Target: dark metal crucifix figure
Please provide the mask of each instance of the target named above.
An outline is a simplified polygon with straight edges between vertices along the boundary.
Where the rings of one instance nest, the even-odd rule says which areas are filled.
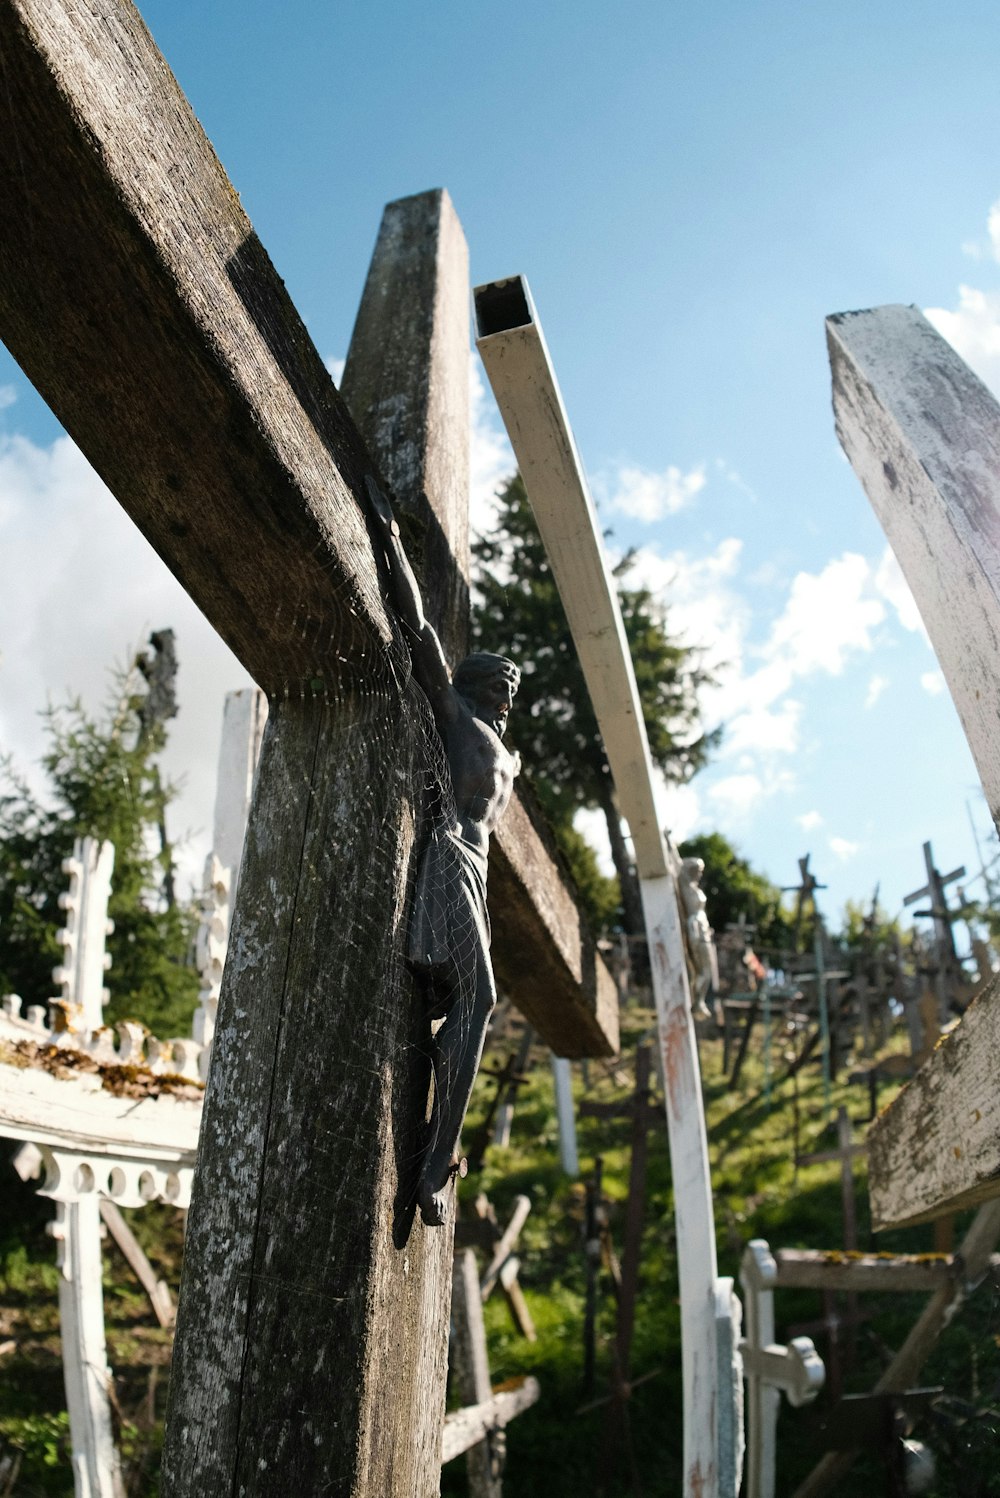
[[[416,678],[428,698],[447,759],[454,801],[433,831],[419,864],[407,944],[407,957],[427,993],[429,1019],[442,1021],[431,1042],[435,1085],[429,1138],[417,1196],[425,1224],[441,1226],[447,1213],[446,1189],[457,1166],[457,1147],[496,998],[490,952],[490,929],[486,900],[488,840],[509,802],[521,760],[500,742],[521,675],[516,664],[502,656],[486,653],[469,655],[451,677],[438,636],[424,617],[419,589],[405,553],[390,506],[371,479],[367,489],[381,529],[394,605],[404,628]]]

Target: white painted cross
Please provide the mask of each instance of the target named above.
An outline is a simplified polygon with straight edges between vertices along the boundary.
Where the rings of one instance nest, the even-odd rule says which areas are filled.
[[[89,836],[76,839],[72,855],[63,861],[62,870],[70,879],[69,889],[59,896],[59,906],[65,913],[65,924],[58,934],[64,953],[62,963],[53,970],[53,979],[61,986],[65,1023],[71,1029],[93,1031],[103,1026],[103,1007],[109,999],[103,976],[111,964],[105,949],[105,940],[113,929],[107,914],[115,852],[113,844]]]
[[[697,1050],[673,857],[659,825],[648,742],[614,581],[604,554],[599,524],[536,313],[524,278],[517,277],[479,287],[475,294],[479,350],[505,422],[566,614],[599,724],[621,809],[631,832],[643,906],[656,1007],[677,1215],[684,1395],[684,1493],[691,1498],[736,1498],[740,1473],[721,1464],[720,1430],[732,1423],[732,1412],[722,1409],[732,1390],[730,1366],[721,1366],[717,1342],[719,1289],[708,1155]]]
[[[777,1279],[777,1265],[766,1241],[759,1238],[748,1243],[741,1262],[740,1277],[745,1299],[747,1335],[741,1346],[747,1393],[747,1498],[774,1498],[776,1471],[776,1421],[782,1392],[794,1408],[813,1401],[823,1385],[826,1370],[809,1337],[792,1338],[786,1347],[775,1342],[774,1289]]]

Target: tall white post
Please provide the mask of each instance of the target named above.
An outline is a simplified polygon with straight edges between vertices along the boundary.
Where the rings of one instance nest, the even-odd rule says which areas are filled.
[[[758,1238],[747,1245],[741,1262],[740,1279],[744,1291],[747,1335],[741,1347],[746,1385],[747,1423],[747,1498],[774,1498],[776,1475],[776,1426],[782,1391],[793,1407],[800,1407],[814,1400],[825,1382],[825,1367],[808,1336],[793,1338],[787,1347],[775,1344],[774,1287],[777,1281],[777,1264],[766,1241]]]
[[[224,868],[230,871],[230,902],[234,903],[255,773],[267,714],[267,698],[258,687],[251,687],[228,693],[225,700],[213,824],[213,853]]]
[[[98,1193],[92,1189],[57,1202],[57,1216],[50,1229],[58,1244],[60,1324],[65,1385],[70,1426],[75,1498],[124,1498],[118,1456],[112,1434],[110,1396],[111,1373],[107,1360],[103,1304],[101,1238]]]
[[[551,1057],[559,1135],[561,1165],[565,1173],[573,1178],[579,1177],[579,1169],[575,1117],[571,1083],[571,1068],[569,1059],[558,1057],[553,1053]]]
[[[252,687],[228,693],[225,701],[213,825],[213,848],[206,861],[196,953],[201,979],[198,1008],[193,1019],[193,1038],[200,1044],[199,1067],[202,1077],[207,1079],[228,942],[231,913],[234,906],[254,778],[267,711],[267,698],[259,688]]]
[[[615,584],[603,550],[601,530],[531,296],[522,276],[476,288],[477,344],[501,412],[552,569],[599,724],[620,805],[631,834],[641,890],[657,1014],[676,1205],[684,1381],[684,1470],[682,1491],[686,1498],[736,1498],[739,1478],[727,1456],[738,1411],[734,1409],[731,1367],[719,1368],[719,1302],[732,1290],[718,1278],[708,1152],[696,1045],[674,861],[660,827],[647,735]]]

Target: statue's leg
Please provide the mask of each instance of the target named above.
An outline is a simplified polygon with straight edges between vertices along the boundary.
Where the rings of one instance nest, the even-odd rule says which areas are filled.
[[[447,1213],[447,1188],[456,1156],[461,1131],[482,1054],[489,1020],[497,999],[488,954],[480,949],[464,975],[456,972],[450,981],[454,992],[445,1018],[431,1044],[435,1083],[429,1143],[420,1179],[419,1203],[424,1222],[441,1226]]]

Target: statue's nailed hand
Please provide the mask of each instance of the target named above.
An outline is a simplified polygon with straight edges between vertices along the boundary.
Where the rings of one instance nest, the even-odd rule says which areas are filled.
[[[389,503],[381,491],[374,478],[368,475],[365,480],[368,497],[374,512],[382,526],[393,538],[398,540],[400,536],[400,530]]]

